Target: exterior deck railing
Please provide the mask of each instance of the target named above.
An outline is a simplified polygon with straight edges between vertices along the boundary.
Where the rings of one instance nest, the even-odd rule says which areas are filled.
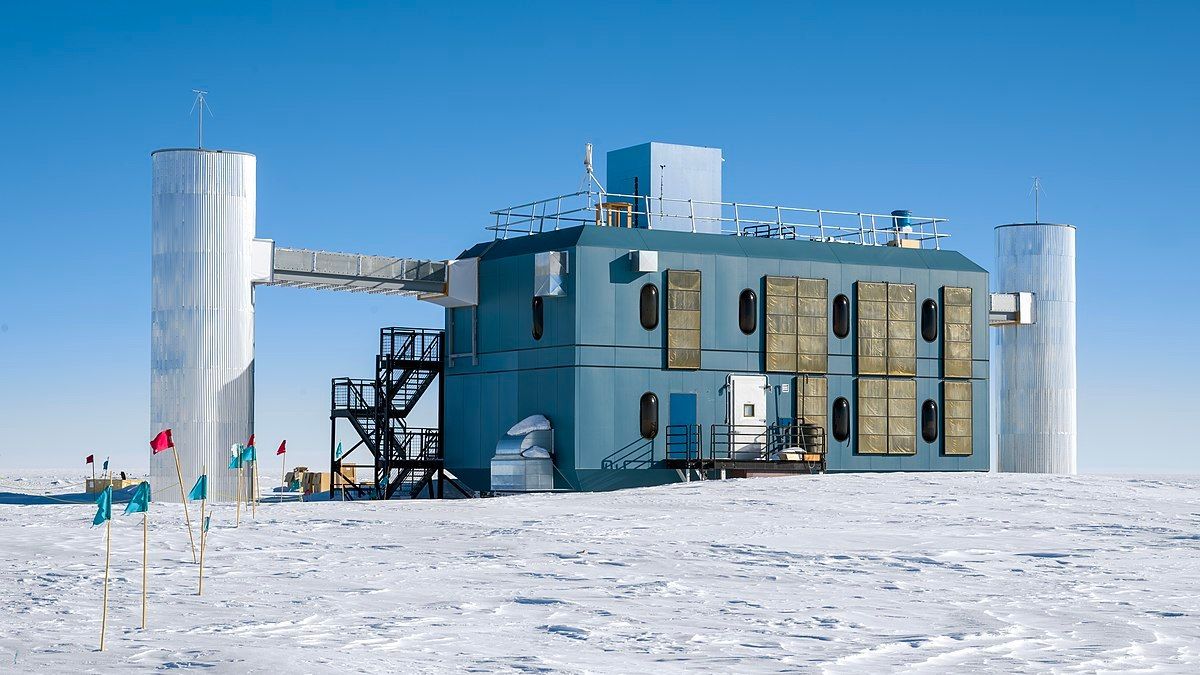
[[[946,219],[926,216],[881,214],[732,202],[721,202],[641,196],[586,190],[491,211],[496,223],[487,227],[497,238],[540,233],[583,224],[606,226],[717,232],[730,235],[877,245],[895,244],[901,241],[915,242],[918,247],[940,248],[940,240],[951,235],[939,229]]]

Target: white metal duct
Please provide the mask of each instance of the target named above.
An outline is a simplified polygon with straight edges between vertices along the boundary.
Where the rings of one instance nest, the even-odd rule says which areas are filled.
[[[1041,223],[1006,225],[996,228],[996,290],[1005,293],[1031,291],[1036,305],[1036,322],[1031,325],[998,325],[998,469],[1003,472],[1022,472],[1074,474],[1077,469],[1077,433],[1075,227]]]
[[[256,219],[256,157],[245,153],[189,149],[172,149],[153,152],[152,255],[151,433],[171,427],[182,467],[185,489],[189,489],[203,469],[209,474],[209,499],[222,501],[234,498],[235,474],[227,468],[231,444],[244,443],[252,430],[253,404],[254,330],[251,251]],[[156,501],[179,501],[181,497],[172,456],[168,451],[152,457],[150,476]]]

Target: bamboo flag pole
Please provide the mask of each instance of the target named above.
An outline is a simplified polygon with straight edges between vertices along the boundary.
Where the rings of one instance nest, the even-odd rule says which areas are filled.
[[[204,515],[207,492],[207,484],[201,496],[200,518],[201,528],[201,539],[199,563],[199,578],[198,591],[197,595],[202,595],[203,583],[203,576],[204,556],[207,531],[204,527]],[[204,470],[206,476],[206,466]]]
[[[235,524],[235,528],[240,526],[240,515],[242,495],[242,477],[243,473],[240,455],[238,459],[237,478],[235,492],[236,515]]]
[[[278,502],[282,504],[283,498],[283,493],[287,486],[286,483],[286,454],[280,454],[281,460],[281,485]]]
[[[182,478],[181,468],[178,456],[177,450],[172,443],[171,447],[177,470],[177,475],[181,492],[181,502],[182,500],[185,516],[185,522],[187,527],[193,555],[193,561],[197,561],[197,556],[194,537],[192,530],[187,502],[187,493]]]
[[[252,513],[252,517],[256,519],[256,506],[259,494],[258,471],[258,467],[257,454],[255,454],[255,458],[253,461],[253,474],[251,478],[251,496],[250,494]]]
[[[107,614],[107,600],[108,594],[110,561],[111,541],[111,516],[106,522],[106,552],[104,582],[102,616],[102,626],[100,640],[100,651],[104,650]]]
[[[142,621],[141,628],[144,630],[147,626],[147,580],[148,558],[148,512],[143,512],[143,549],[142,602]]]

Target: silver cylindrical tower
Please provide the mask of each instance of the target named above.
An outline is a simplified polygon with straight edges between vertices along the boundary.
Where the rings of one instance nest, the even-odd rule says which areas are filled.
[[[187,490],[205,468],[209,476],[209,500],[233,500],[237,474],[228,468],[230,446],[248,439],[253,419],[254,316],[251,277],[251,250],[256,218],[256,157],[246,153],[193,149],[172,149],[153,152],[151,368],[151,435],[171,427]],[[156,500],[177,501],[181,498],[173,455],[168,451],[151,457],[152,492]]]
[[[1075,249],[1076,229],[1069,225],[1038,223],[1004,225],[996,228],[996,273],[994,291],[1006,293],[1026,291],[1034,292],[1035,322],[1031,325],[1006,325],[998,327],[998,470],[1005,472],[1021,472],[1075,474],[1077,469],[1076,308]]]

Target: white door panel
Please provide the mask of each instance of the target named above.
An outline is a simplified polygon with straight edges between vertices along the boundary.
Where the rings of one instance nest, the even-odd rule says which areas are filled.
[[[731,375],[727,378],[729,408],[727,414],[728,422],[731,426],[731,449],[735,459],[758,459],[764,451],[765,432],[767,425],[767,377],[760,375]]]

